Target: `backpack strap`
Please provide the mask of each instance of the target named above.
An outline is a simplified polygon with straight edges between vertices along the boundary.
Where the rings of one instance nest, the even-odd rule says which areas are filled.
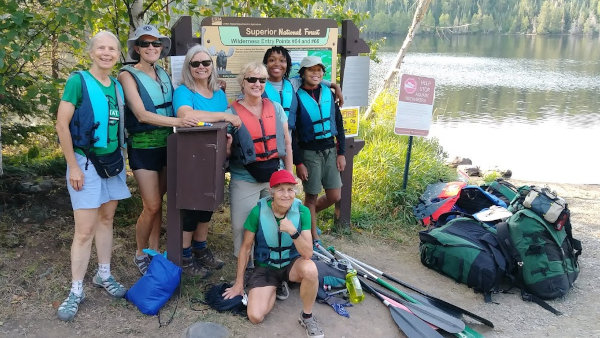
[[[435,222],[435,226],[438,227],[447,223],[448,222],[448,218],[452,216],[456,216],[470,218],[479,222],[475,217],[470,214],[459,211],[451,211],[443,214],[439,216],[437,221]]]
[[[509,259],[507,261],[507,271],[511,271],[507,273],[507,274],[514,284],[516,284],[521,290],[521,296],[524,301],[529,301],[534,302],[540,306],[556,315],[561,315],[562,313],[540,298],[525,291],[524,283],[522,278],[523,274],[522,268],[523,266],[523,261],[520,255],[516,249],[509,233],[508,222],[501,222],[496,225],[498,242],[503,253],[506,254]],[[511,276],[511,273],[516,269],[516,276]],[[513,265],[516,261],[516,266]]]

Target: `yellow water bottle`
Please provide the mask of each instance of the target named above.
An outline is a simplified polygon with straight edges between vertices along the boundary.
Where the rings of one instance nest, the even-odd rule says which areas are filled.
[[[348,291],[349,297],[350,302],[355,304],[361,302],[364,298],[364,294],[359,280],[357,276],[357,271],[353,269],[349,263],[348,265],[346,277],[346,286]]]

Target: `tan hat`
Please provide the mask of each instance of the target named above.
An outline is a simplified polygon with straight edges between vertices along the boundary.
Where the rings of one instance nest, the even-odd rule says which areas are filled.
[[[139,60],[139,54],[135,50],[134,46],[135,46],[138,39],[142,36],[147,35],[155,37],[162,42],[162,49],[159,58],[163,58],[169,54],[171,47],[171,42],[170,38],[160,34],[157,29],[157,28],[152,25],[144,25],[137,28],[134,33],[134,36],[127,41],[128,53],[131,59],[135,60]]]
[[[308,68],[317,65],[321,65],[324,69],[326,68],[321,59],[319,56],[305,56],[301,61],[300,65],[300,69],[304,68]]]

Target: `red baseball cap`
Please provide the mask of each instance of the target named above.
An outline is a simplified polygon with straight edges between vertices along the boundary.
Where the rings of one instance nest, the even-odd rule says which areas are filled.
[[[270,186],[271,188],[277,185],[284,183],[293,184],[297,184],[297,183],[293,175],[288,171],[284,169],[277,171],[273,173],[270,179]]]

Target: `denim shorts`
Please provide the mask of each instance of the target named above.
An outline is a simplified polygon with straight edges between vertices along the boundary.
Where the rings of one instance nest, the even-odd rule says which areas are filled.
[[[116,176],[109,178],[101,178],[97,173],[91,161],[87,161],[86,157],[78,153],[75,153],[76,160],[84,175],[84,182],[82,190],[78,191],[74,190],[69,181],[69,170],[68,165],[66,174],[67,186],[70,196],[73,210],[84,209],[94,209],[98,208],[103,204],[112,200],[119,200],[131,197],[130,192],[126,184],[126,171],[124,170]]]

